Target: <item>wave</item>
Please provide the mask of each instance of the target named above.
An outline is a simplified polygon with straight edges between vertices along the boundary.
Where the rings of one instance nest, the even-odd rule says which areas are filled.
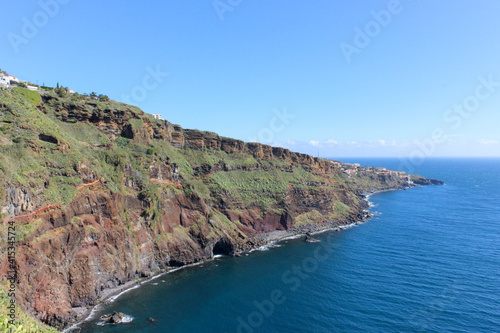
[[[85,322],[90,321],[95,318],[96,314],[103,308],[103,304],[102,303],[93,307],[89,315],[83,320],[79,322],[74,324],[67,328],[62,331],[64,333],[69,333],[74,331],[79,332],[80,328],[80,325]]]
[[[131,287],[114,296],[110,297],[106,302],[107,303],[113,303],[117,298],[126,293],[134,289],[140,288],[139,287],[139,285],[135,285]]]
[[[278,248],[282,246],[283,245],[277,243],[285,240],[285,238],[281,239],[272,241],[267,244],[261,246],[257,248],[246,251],[246,255],[255,251],[267,251],[273,248]],[[286,239],[291,239],[296,236],[289,236],[291,237],[286,237]]]
[[[131,316],[125,315],[123,319],[122,318],[122,323],[128,323],[132,322],[134,318]]]

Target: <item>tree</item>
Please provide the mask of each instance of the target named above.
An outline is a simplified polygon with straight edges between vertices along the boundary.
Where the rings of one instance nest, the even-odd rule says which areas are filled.
[[[99,100],[99,101],[104,102],[106,102],[110,100],[108,96],[107,95],[103,95],[101,94],[98,96]]]
[[[61,97],[65,97],[67,94],[68,88],[65,88],[61,86],[62,87],[57,87],[55,90],[58,96]]]

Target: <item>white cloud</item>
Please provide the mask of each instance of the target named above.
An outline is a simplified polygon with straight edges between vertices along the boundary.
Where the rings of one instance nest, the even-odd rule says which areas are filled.
[[[339,141],[332,139],[326,140],[312,140],[308,142],[309,145],[316,148],[338,148],[340,149],[349,147],[354,148],[377,148],[381,147],[388,148],[394,148],[394,149],[406,147],[417,144],[422,144],[422,140],[415,140],[412,142],[404,141],[388,140],[382,139],[375,141]]]
[[[309,140],[309,144],[313,146],[318,147],[320,145],[320,141],[311,140],[310,142]]]

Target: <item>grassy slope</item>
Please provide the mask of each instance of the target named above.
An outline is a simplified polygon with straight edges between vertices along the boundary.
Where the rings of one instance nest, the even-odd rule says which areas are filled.
[[[45,180],[50,179],[50,186],[41,195],[41,205],[55,203],[68,204],[75,194],[75,187],[81,183],[79,176],[74,170],[76,165],[81,162],[91,165],[96,174],[108,180],[109,189],[118,192],[125,192],[129,190],[122,186],[123,166],[130,165],[138,174],[141,184],[147,189],[150,185],[148,178],[149,166],[154,161],[168,159],[179,166],[181,174],[185,181],[184,191],[195,191],[203,198],[220,195],[228,195],[238,197],[247,205],[269,209],[277,204],[277,199],[286,192],[290,184],[296,187],[303,187],[305,182],[322,181],[319,177],[297,165],[292,172],[281,171],[291,165],[282,161],[256,161],[250,154],[228,154],[222,151],[195,151],[188,149],[175,149],[166,141],[154,140],[150,146],[132,142],[128,139],[120,137],[113,143],[114,151],[91,149],[90,144],[110,144],[110,138],[92,125],[81,123],[69,123],[58,120],[50,109],[45,115],[34,106],[41,101],[27,94],[35,93],[21,88],[11,91],[0,91],[0,105],[8,106],[0,112],[0,135],[14,144],[0,146],[0,177],[5,182],[39,188]],[[259,165],[266,170],[217,172],[209,178],[195,179],[193,168],[207,164],[213,165],[218,163],[229,165],[235,169]],[[50,135],[70,147],[62,152],[55,144],[39,140],[38,133]],[[122,104],[114,102],[103,103],[92,101],[97,107],[118,108]],[[34,154],[30,146],[34,145],[40,149],[40,154]],[[140,119],[132,119],[133,126],[141,126]],[[86,101],[77,100],[72,103],[85,105]],[[64,100],[71,103],[70,96]]]

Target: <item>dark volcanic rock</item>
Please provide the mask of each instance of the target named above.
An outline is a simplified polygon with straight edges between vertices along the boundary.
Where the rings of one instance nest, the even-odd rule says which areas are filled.
[[[124,314],[120,312],[113,312],[112,314],[106,315],[101,316],[100,319],[106,323],[112,324],[116,324],[121,323],[124,317]]]
[[[444,182],[440,180],[431,179],[427,179],[422,177],[418,178],[413,180],[414,184],[419,185],[423,185],[421,186],[428,185],[444,185]]]

